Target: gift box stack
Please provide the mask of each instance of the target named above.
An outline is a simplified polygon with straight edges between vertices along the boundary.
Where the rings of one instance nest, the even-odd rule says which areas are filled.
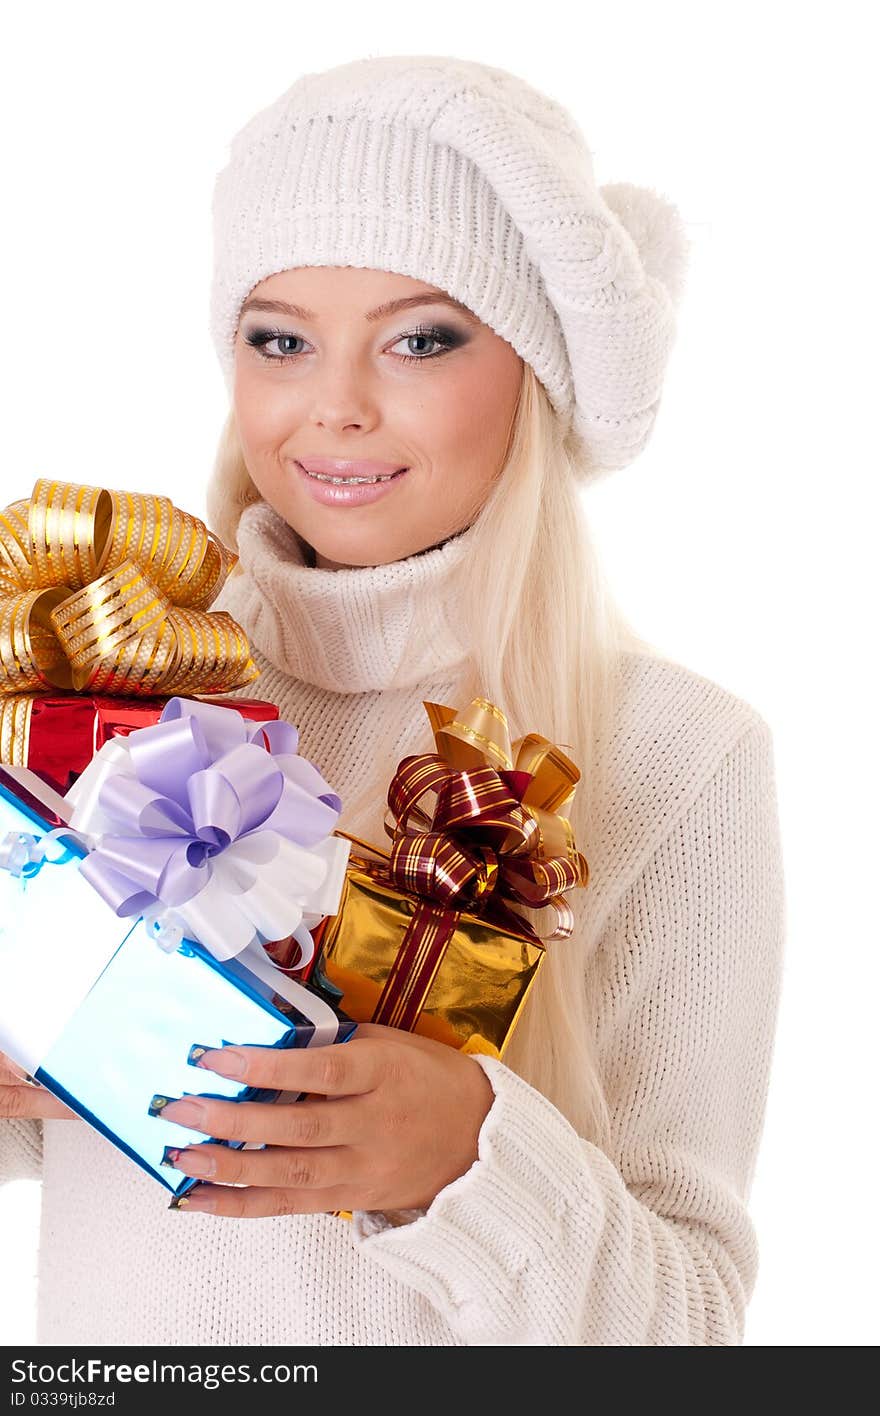
[[[165,1145],[192,1143],[194,1133],[146,1115],[151,1096],[193,1090],[189,1047],[232,1042],[295,1048],[347,1040],[365,1020],[415,1032],[465,1051],[503,1057],[551,944],[563,946],[574,928],[567,892],[587,885],[590,873],[567,818],[581,772],[557,745],[535,732],[512,741],[503,709],[479,696],[460,709],[425,701],[436,751],[404,757],[389,784],[384,826],[390,847],[369,843],[337,827],[342,803],[316,767],[298,753],[298,730],[260,699],[221,699],[258,676],[243,631],[228,615],[209,610],[235,560],[202,523],[162,498],[43,480],[0,518],[0,1047],[178,1197],[197,1182],[162,1167]],[[275,1100],[216,1075],[216,1096]]]
[[[315,1046],[349,1039],[356,1024],[314,987],[274,962],[264,946],[283,938],[293,947],[300,971],[313,960],[311,927],[337,908],[350,844],[333,834],[342,803],[314,766],[298,753],[298,732],[266,701],[219,697],[257,678],[245,633],[228,614],[209,610],[236,560],[202,522],[163,498],[40,479],[28,500],[15,502],[0,519],[0,1048],[175,1195],[182,1195],[196,1182],[162,1165],[166,1146],[193,1143],[193,1132],[147,1114],[152,1094],[194,1090],[190,1046],[233,1042],[283,1047]],[[279,1096],[212,1075],[218,1097],[272,1100]]]

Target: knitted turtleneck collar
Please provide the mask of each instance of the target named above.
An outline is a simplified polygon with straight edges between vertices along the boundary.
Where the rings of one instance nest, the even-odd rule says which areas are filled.
[[[385,565],[328,570],[308,564],[308,546],[264,500],[246,507],[238,526],[239,562],[212,608],[227,610],[243,627],[253,647],[278,669],[301,681],[338,692],[359,692],[411,686],[459,667],[468,655],[455,630],[459,622],[456,574],[470,543],[470,527],[437,546]],[[414,644],[406,642],[417,612],[421,627]]]

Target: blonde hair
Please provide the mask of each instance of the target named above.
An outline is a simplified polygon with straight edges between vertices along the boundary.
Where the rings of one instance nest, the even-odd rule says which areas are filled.
[[[608,742],[619,701],[621,659],[624,651],[659,653],[633,630],[609,591],[592,542],[582,500],[582,472],[545,390],[526,362],[504,463],[472,522],[470,551],[458,568],[462,634],[471,651],[454,707],[480,694],[504,710],[512,739],[536,731],[558,744],[577,763],[582,775],[569,813],[578,847],[588,859],[599,832],[598,808],[603,796]],[[590,908],[590,884],[569,896],[577,923],[570,939],[550,945],[503,1061],[553,1102],[583,1136],[604,1148],[609,1137],[609,1115],[596,1061],[597,982],[592,969],[599,925]],[[208,518],[218,535],[234,548],[241,510],[261,498],[246,469],[232,411],[222,434],[208,496]],[[376,773],[345,806],[339,825],[356,834],[359,814],[383,800],[397,761],[379,753]],[[414,645],[432,629],[426,620],[417,617],[411,631]],[[433,751],[435,745],[425,716],[424,745],[412,751]]]

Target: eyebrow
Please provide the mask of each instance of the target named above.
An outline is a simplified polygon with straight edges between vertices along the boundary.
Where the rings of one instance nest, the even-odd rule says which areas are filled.
[[[364,318],[369,322],[374,322],[387,316],[409,308],[430,304],[443,304],[455,309],[471,324],[476,325],[481,322],[470,308],[446,293],[428,291],[388,301],[365,314]],[[279,300],[270,300],[253,297],[243,303],[241,315],[249,311],[282,314],[291,318],[317,322],[318,316],[313,312],[298,305]]]

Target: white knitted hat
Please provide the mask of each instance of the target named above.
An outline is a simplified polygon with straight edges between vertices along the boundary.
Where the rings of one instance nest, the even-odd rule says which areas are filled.
[[[573,439],[590,478],[630,463],[646,445],[658,408],[690,244],[677,208],[653,191],[621,182],[596,189],[590,151],[568,111],[514,74],[473,61],[439,56],[370,57],[301,77],[232,138],[228,165],[217,175],[213,201],[214,267],[210,301],[211,332],[231,397],[233,385],[234,343],[241,306],[256,283],[279,271],[300,266],[336,265],[387,270],[428,281],[461,300],[532,366]]]

